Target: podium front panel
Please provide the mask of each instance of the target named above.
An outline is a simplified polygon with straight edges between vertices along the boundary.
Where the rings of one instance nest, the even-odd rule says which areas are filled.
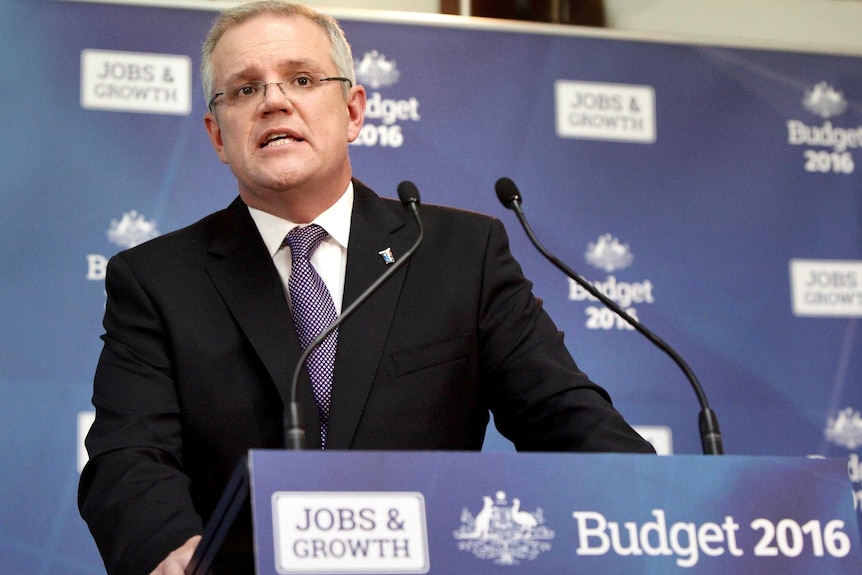
[[[294,452],[254,450],[249,457],[258,572],[262,575],[294,573],[437,573],[441,574],[644,573],[862,573],[859,534],[846,467],[843,460],[769,457],[654,456],[605,454],[548,454],[409,452]]]

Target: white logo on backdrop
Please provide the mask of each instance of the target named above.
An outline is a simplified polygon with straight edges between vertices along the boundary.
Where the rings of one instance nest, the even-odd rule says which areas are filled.
[[[407,123],[418,122],[421,117],[419,113],[419,99],[415,97],[403,98],[386,98],[378,89],[397,84],[401,75],[394,60],[390,60],[378,51],[374,50],[365,53],[362,59],[354,62],[357,81],[369,89],[366,102],[365,122],[358,136],[351,144],[355,146],[391,148],[400,148],[405,145],[406,137],[403,127]]]
[[[513,498],[511,504],[507,501],[506,492],[498,491],[493,499],[489,496],[483,496],[483,507],[475,516],[465,507],[462,512],[461,517],[462,526],[452,533],[460,550],[472,552],[478,559],[491,560],[500,565],[514,565],[523,560],[533,560],[542,552],[550,550],[554,532],[546,527],[542,509],[538,508],[533,512],[523,511],[519,498]]]
[[[648,279],[637,281],[627,281],[617,277],[613,272],[628,268],[635,259],[628,245],[623,243],[610,233],[602,234],[595,242],[590,242],[584,256],[588,263],[608,274],[604,279],[588,281],[594,288],[618,304],[635,320],[639,320],[637,306],[654,303],[653,283]],[[586,320],[585,325],[587,329],[598,330],[634,330],[628,322],[603,305],[588,305],[585,309]],[[582,285],[570,278],[568,297],[569,301],[596,302],[598,298]]]
[[[395,84],[399,80],[400,73],[394,60],[387,60],[385,56],[376,50],[365,53],[361,61],[355,61],[355,71],[358,81],[362,84],[374,89]]]
[[[851,407],[847,407],[842,410],[834,417],[828,418],[824,434],[829,441],[852,450],[862,446],[862,414]]]
[[[628,244],[621,243],[619,239],[609,234],[604,234],[595,242],[588,243],[588,248],[585,254],[585,259],[590,265],[609,273],[626,268],[630,266],[634,258],[629,248]]]
[[[147,221],[144,216],[134,210],[124,213],[120,220],[113,219],[106,233],[109,241],[123,248],[131,248],[160,235],[155,221]]]
[[[81,52],[80,91],[81,106],[86,109],[160,114],[187,115],[192,112],[192,59],[185,55],[159,54],[86,49]]]
[[[652,144],[656,141],[656,132],[655,91],[652,86],[602,83],[558,79],[554,82],[556,135],[561,138],[593,139]]]
[[[826,82],[820,82],[810,89],[806,91],[804,99],[802,101],[803,107],[808,111],[825,119],[837,116],[843,114],[847,108],[847,103],[842,92],[836,90]]]
[[[155,221],[149,221],[135,210],[132,210],[123,214],[121,220],[113,219],[106,231],[107,240],[123,249],[133,247],[161,235]],[[86,255],[87,265],[86,280],[91,281],[104,281],[109,258],[105,255],[98,253],[90,253]]]
[[[792,311],[795,316],[822,317],[862,317],[862,260],[818,260],[793,258],[789,263]]]
[[[825,81],[817,84],[806,91],[801,103],[805,110],[822,118],[820,125],[810,124],[798,119],[790,119],[786,120],[787,143],[794,146],[806,146],[802,153],[804,171],[811,173],[850,174],[854,173],[856,160],[853,153],[862,145],[862,126],[835,125],[831,119],[846,112],[849,106],[843,94]]]

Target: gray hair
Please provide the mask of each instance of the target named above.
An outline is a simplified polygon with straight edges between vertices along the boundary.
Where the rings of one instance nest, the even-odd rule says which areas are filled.
[[[215,72],[211,56],[225,32],[258,16],[265,15],[289,18],[304,17],[321,28],[329,37],[332,48],[331,57],[339,75],[350,79],[356,85],[353,58],[351,48],[338,22],[330,16],[319,12],[305,5],[281,0],[263,0],[240,5],[223,11],[215,20],[202,46],[201,65],[200,69],[204,95],[207,102],[214,93]]]

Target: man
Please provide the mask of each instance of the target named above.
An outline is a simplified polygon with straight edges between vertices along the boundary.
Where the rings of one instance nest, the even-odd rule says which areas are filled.
[[[379,253],[388,249],[397,260],[416,239],[417,229],[400,203],[380,198],[352,176],[347,145],[357,137],[364,120],[365,90],[355,84],[350,50],[336,22],[307,8],[279,1],[238,6],[218,18],[203,48],[202,71],[205,94],[212,99],[204,123],[218,157],[230,166],[238,182],[239,198],[228,207],[191,226],[114,256],[108,267],[104,346],[94,381],[95,422],[86,442],[91,458],[81,477],[79,503],[110,573],[180,574],[187,564],[235,464],[248,449],[283,447],[282,415],[294,366],[302,349],[300,320],[303,292],[294,292],[294,269],[314,275],[283,243],[293,229],[324,229],[326,237],[309,258],[330,294],[324,300],[338,312],[385,271],[387,263]],[[491,412],[498,428],[519,450],[652,452],[652,448],[625,423],[604,392],[579,371],[509,251],[503,226],[493,218],[451,209],[424,206],[425,240],[413,259],[337,330],[333,366],[302,379],[299,391],[311,448],[480,450]],[[327,385],[321,397],[311,389],[321,381]],[[238,553],[249,566],[249,549]]]

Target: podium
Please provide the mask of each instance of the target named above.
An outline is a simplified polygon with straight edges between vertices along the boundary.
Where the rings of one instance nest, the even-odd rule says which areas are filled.
[[[253,450],[239,468],[201,545],[218,546],[217,526],[230,524],[230,509],[250,494],[254,528],[256,572],[260,575],[309,574],[433,574],[692,573],[801,574],[862,573],[862,543],[845,460],[734,456],[670,456],[595,454],[416,452],[328,452]]]

